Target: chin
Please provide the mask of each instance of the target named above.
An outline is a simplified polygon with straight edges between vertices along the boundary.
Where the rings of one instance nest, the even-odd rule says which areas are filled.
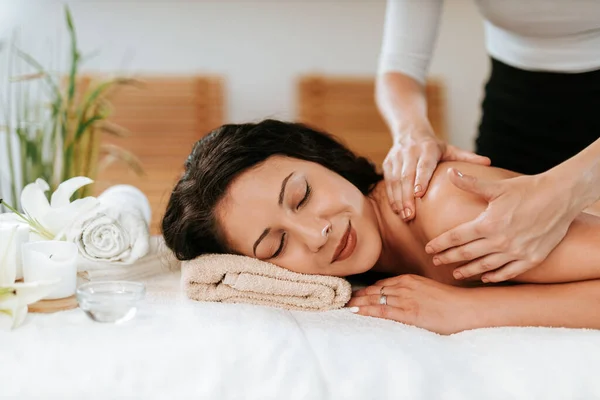
[[[351,257],[343,261],[344,266],[340,265],[343,273],[338,276],[346,276],[362,274],[372,269],[376,264],[380,256],[382,248],[382,244],[380,240],[362,240],[358,239],[357,247]]]

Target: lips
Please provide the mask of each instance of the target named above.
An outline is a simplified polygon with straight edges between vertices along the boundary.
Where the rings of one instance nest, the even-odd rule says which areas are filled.
[[[348,227],[344,234],[341,238],[339,243],[334,252],[334,254],[331,262],[341,261],[349,257],[353,252],[356,246],[357,239],[356,232],[352,227],[349,220]]]

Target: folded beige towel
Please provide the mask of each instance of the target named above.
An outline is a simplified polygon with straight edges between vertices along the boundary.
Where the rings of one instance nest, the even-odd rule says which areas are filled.
[[[243,256],[223,254],[223,255],[210,254],[182,263],[182,278],[187,296],[193,300],[235,303],[246,303],[271,306],[297,310],[320,311],[341,308],[349,301],[352,292],[350,283],[341,278],[330,276],[299,274],[260,260]]]

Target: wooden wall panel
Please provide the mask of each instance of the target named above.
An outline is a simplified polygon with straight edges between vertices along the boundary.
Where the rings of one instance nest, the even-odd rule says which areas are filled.
[[[171,77],[149,76],[140,78],[142,82],[141,87],[121,87],[109,98],[114,110],[110,121],[122,126],[130,131],[131,135],[125,138],[118,138],[105,134],[101,142],[119,146],[136,155],[141,162],[146,175],[140,178],[128,167],[118,162],[113,163],[98,174],[94,190],[98,195],[109,186],[122,183],[134,185],[139,188],[148,196],[152,209],[151,233],[156,234],[160,233],[160,224],[171,190],[183,171],[183,165],[195,142],[213,129],[223,124],[224,112],[223,81],[219,77],[195,76]]]
[[[365,78],[322,75],[308,75],[301,78],[298,83],[298,107],[300,121],[335,135],[339,138],[354,151],[369,158],[380,167],[392,144],[391,136],[385,122],[379,113],[375,101],[375,80],[371,78]],[[428,116],[437,135],[446,139],[445,102],[444,88],[441,82],[437,80],[430,80],[426,86],[426,94],[428,102]]]

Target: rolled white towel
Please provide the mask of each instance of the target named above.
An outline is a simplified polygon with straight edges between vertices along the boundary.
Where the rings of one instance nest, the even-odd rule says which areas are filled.
[[[98,198],[99,205],[77,220],[67,235],[67,240],[75,242],[78,246],[80,256],[91,261],[103,261],[118,264],[131,264],[148,253],[149,247],[149,224],[151,216],[150,206],[147,197],[138,189],[129,185],[116,185],[103,192]]]
[[[178,269],[181,263],[176,259],[171,250],[166,247],[162,236],[154,236],[150,238],[150,249],[148,254],[138,260],[131,265],[120,265],[113,263],[98,261],[92,261],[85,259],[81,259],[78,265],[79,276],[85,280],[89,281],[98,280],[139,280],[153,276],[164,272]]]

